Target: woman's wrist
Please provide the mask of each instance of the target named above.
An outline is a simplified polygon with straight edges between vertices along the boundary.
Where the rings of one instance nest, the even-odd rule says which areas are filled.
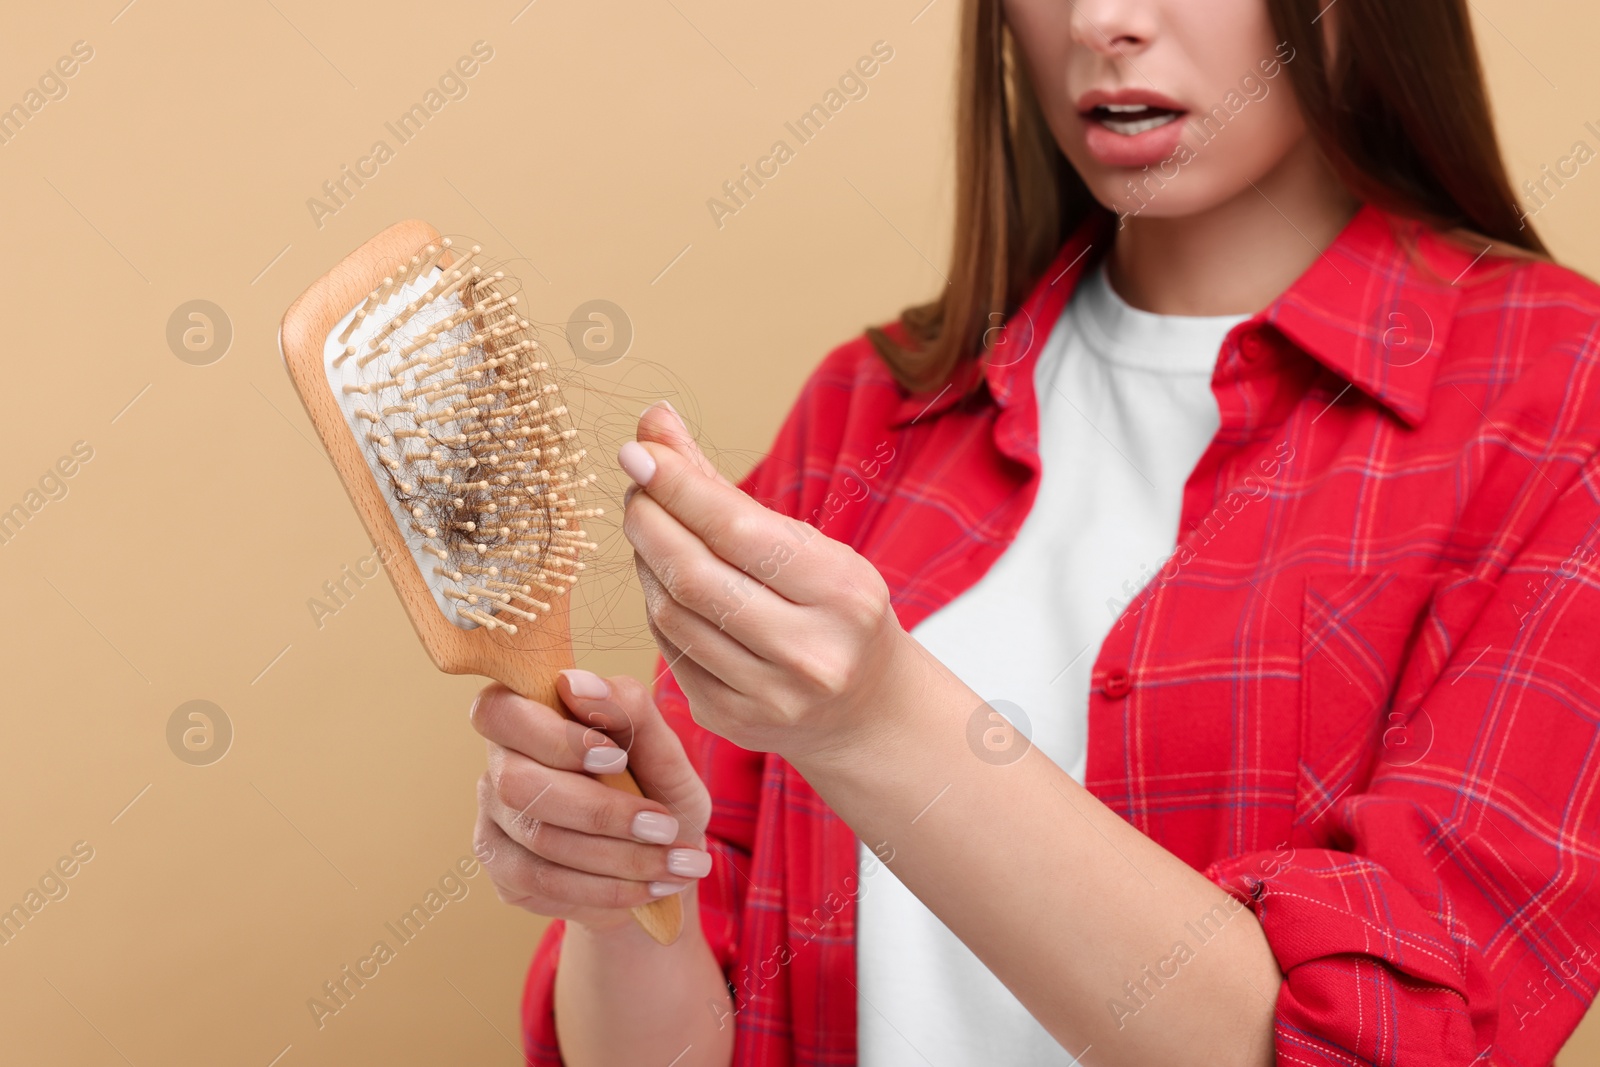
[[[582,920],[574,919],[565,919],[568,936],[577,933],[599,941],[612,940],[625,940],[621,935],[632,928],[642,935],[643,931],[634,919],[630,911],[618,916]]]
[[[732,1031],[722,1022],[732,1015],[725,978],[699,923],[694,887],[684,891],[685,920],[679,938],[670,945],[658,944],[628,917],[626,922],[590,924],[570,922],[559,953],[554,990],[555,1026],[564,1062],[572,1065],[664,1062],[679,1052],[678,1067],[724,1066],[731,1061]]]
[[[601,951],[609,953],[645,951],[661,947],[634,918],[631,910],[624,910],[606,916],[583,920],[567,919],[567,937],[578,936]],[[704,939],[698,912],[697,883],[693,883],[677,895],[682,903],[683,921],[679,937],[671,947]]]
[[[953,688],[965,689],[957,679],[941,668],[909,633],[897,629],[881,669],[865,680],[850,702],[850,712],[824,742],[803,752],[779,752],[809,781],[815,776],[853,776],[870,773],[904,753],[904,739],[914,735],[938,709],[956,698]]]

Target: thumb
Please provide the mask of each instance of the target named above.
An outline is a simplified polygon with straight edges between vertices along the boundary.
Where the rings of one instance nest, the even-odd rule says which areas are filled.
[[[732,485],[716,468],[701,450],[683,420],[669,402],[662,400],[647,408],[640,416],[636,437],[640,441],[649,441],[665,445],[685,458],[702,473],[725,485]]]

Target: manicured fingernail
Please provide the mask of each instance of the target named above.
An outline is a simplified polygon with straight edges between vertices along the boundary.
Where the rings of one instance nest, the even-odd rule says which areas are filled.
[[[648,884],[649,893],[654,897],[662,897],[672,895],[687,889],[691,883],[674,883],[662,881],[655,881]]]
[[[709,874],[712,863],[709,853],[694,849],[680,848],[670,850],[667,855],[667,868],[670,873],[679,877],[694,878],[701,878]]]
[[[618,461],[623,470],[640,486],[647,486],[656,471],[656,462],[647,450],[636,441],[629,441],[622,446],[618,454]]]
[[[475,715],[482,698],[481,694],[474,699],[469,709],[468,716],[470,721],[475,721]]]
[[[599,774],[615,773],[623,768],[627,762],[627,752],[620,748],[608,745],[590,749],[585,753],[582,763],[585,771]]]
[[[638,813],[634,818],[631,825],[631,831],[635,837],[642,841],[650,843],[670,844],[678,838],[678,820],[665,814],[647,811]]]
[[[687,429],[686,425],[682,417],[668,400],[662,399],[648,406],[641,414],[641,419],[655,408],[663,408],[672,415],[681,428]]]
[[[574,697],[581,699],[603,699],[609,697],[609,687],[605,680],[593,672],[578,668],[564,669],[559,672],[568,682],[570,691]]]

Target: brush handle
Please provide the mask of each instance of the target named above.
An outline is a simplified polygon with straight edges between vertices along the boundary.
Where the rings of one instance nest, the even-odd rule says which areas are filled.
[[[551,707],[575,721],[582,722],[560,700],[554,681],[558,671],[576,665],[563,645],[526,655],[510,655],[499,657],[493,672],[482,671],[523,697]],[[674,944],[681,932],[683,920],[681,895],[671,895],[631,909],[632,916],[650,937],[662,945]],[[636,796],[644,795],[632,774],[626,769],[619,773],[594,775],[602,784]]]

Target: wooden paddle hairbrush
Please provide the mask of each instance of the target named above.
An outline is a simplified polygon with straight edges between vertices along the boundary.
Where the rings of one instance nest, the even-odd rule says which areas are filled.
[[[585,457],[533,327],[519,312],[515,281],[476,262],[480,249],[460,249],[420,220],[395,224],[363,245],[299,296],[282,319],[278,343],[293,382],[426,650],[439,670],[486,675],[530,699],[564,711],[555,686],[557,671],[573,666],[568,619],[568,592],[593,548],[580,524],[600,511],[580,508],[578,496],[593,478],[578,471]],[[671,944],[682,929],[682,902],[670,895],[632,910],[637,921],[658,943]],[[642,796],[631,774],[598,775],[608,785]]]

